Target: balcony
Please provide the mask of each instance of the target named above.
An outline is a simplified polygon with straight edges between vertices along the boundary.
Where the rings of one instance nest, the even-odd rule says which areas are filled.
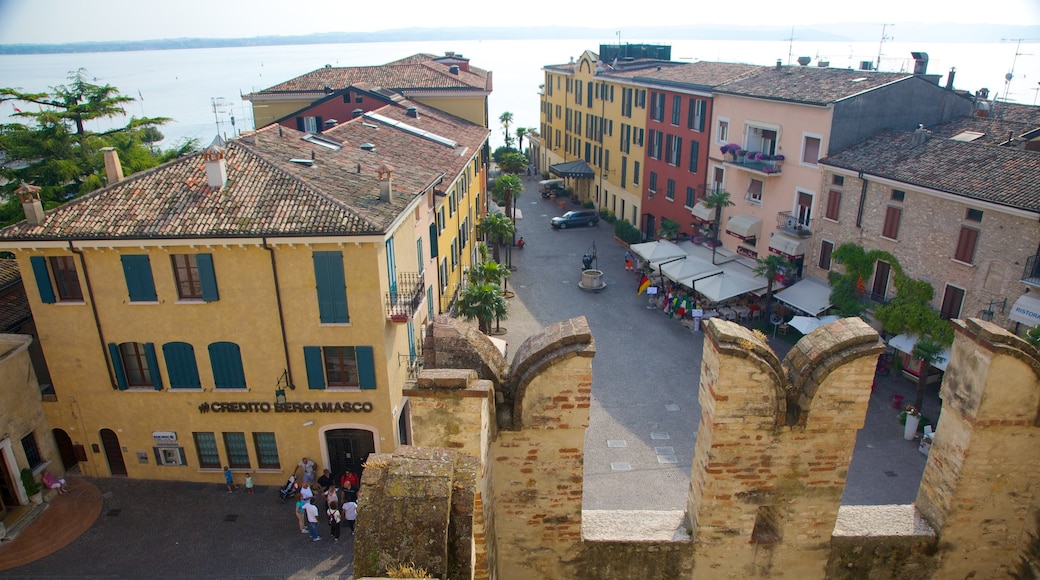
[[[791,212],[779,212],[777,215],[777,230],[798,238],[808,238],[812,236],[811,226],[813,220],[810,218],[800,218]]]
[[[423,301],[425,289],[424,274],[420,273],[399,273],[397,277],[396,292],[389,292],[385,294],[386,318],[395,322],[404,322],[412,318]]]
[[[753,152],[749,152],[739,156],[727,152],[724,159],[724,165],[741,169],[760,175],[767,177],[773,177],[778,176],[782,173],[783,156],[775,156]],[[777,160],[776,157],[782,157]]]
[[[1034,255],[1027,258],[1021,281],[1032,286],[1040,287],[1040,255]]]

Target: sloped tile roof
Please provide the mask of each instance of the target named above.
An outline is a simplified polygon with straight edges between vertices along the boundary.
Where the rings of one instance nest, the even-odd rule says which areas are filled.
[[[686,63],[678,66],[662,67],[657,70],[645,70],[631,73],[637,80],[654,81],[663,81],[668,83],[701,87],[714,87],[754,75],[768,68],[756,65],[703,61],[693,63]]]
[[[1040,213],[1040,181],[1036,178],[1040,173],[1040,154],[1003,147],[933,137],[918,146],[911,146],[912,133],[886,130],[822,160],[821,164],[864,173],[920,187]]]
[[[323,138],[343,143],[338,152],[304,140],[305,134],[273,124],[228,143],[225,153],[227,184],[218,190],[208,187],[203,154],[199,153],[144,172],[47,212],[43,224],[34,227],[24,221],[0,231],[0,239],[121,239],[330,235],[357,235],[383,232],[415,196],[443,176],[450,180],[464,170],[471,155],[485,142],[489,130],[422,104],[407,101],[378,109],[377,113],[457,142],[459,147],[451,147],[417,134],[359,117],[323,133]],[[377,170],[382,164],[393,166],[393,202],[380,202]],[[417,118],[407,116],[406,107],[415,106],[419,114]],[[361,143],[373,143],[374,151],[361,150]],[[289,159],[312,160],[313,167]]]
[[[11,290],[0,294],[0,332],[6,332],[13,331],[25,321],[31,317],[31,310],[23,287],[18,286],[16,290]]]
[[[865,71],[831,68],[782,66],[782,67],[762,67],[756,74],[717,86],[716,92],[721,93],[819,105],[825,105],[892,83],[915,77],[909,73],[900,73]],[[921,82],[930,82],[921,78]]]
[[[0,289],[18,281],[21,279],[17,261],[13,259],[0,259]]]
[[[448,65],[437,61],[433,55],[417,54],[385,65],[349,67],[337,67],[327,66],[275,85],[256,93],[262,95],[325,92],[330,92],[361,83],[369,83],[374,86],[396,91],[423,89],[454,90],[487,90],[490,82],[489,71],[470,66],[468,71],[459,69],[458,74],[451,73]]]
[[[1040,123],[1032,123],[991,117],[980,117],[972,115],[959,118],[947,123],[932,128],[934,137],[951,138],[966,131],[981,133],[983,135],[972,142],[992,145],[1006,143],[1009,139],[1013,140],[1026,133],[1040,127]]]

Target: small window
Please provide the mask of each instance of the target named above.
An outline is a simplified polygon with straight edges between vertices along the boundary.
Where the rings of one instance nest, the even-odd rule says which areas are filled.
[[[717,137],[717,142],[721,143],[728,142],[728,138],[729,122],[726,120],[719,120],[718,124]]]
[[[889,206],[886,211],[886,215],[882,233],[882,236],[893,240],[897,240],[899,231],[902,209],[897,207]]]
[[[970,208],[966,210],[966,220],[981,223],[983,215],[983,210],[973,209]]]
[[[905,192],[900,190],[892,190],[891,200],[895,202],[903,202],[905,199]]]
[[[219,469],[221,466],[220,459],[214,433],[212,432],[194,432],[193,437],[199,462],[199,467],[203,469]]]
[[[836,175],[832,175],[832,185],[838,186],[840,187],[844,185],[844,176]]]
[[[652,171],[649,174],[648,192],[656,192],[657,186],[657,173]]]
[[[26,457],[27,462],[30,468],[34,470],[43,463],[43,461],[37,443],[34,432],[30,432],[21,439],[21,444]]]
[[[151,371],[144,343],[128,342],[119,345],[119,349],[121,356],[128,384],[130,388],[139,387],[149,388],[153,386],[151,379]]]
[[[685,206],[692,209],[696,203],[696,190],[694,187],[688,186],[686,190],[686,197]]]
[[[828,219],[838,221],[839,217],[841,197],[841,192],[833,190],[828,191],[828,201],[825,216]]]
[[[960,316],[965,294],[965,290],[951,285],[947,285],[944,294],[940,315],[941,319],[954,319]]]
[[[309,388],[319,390],[328,388],[350,388],[375,389],[374,358],[374,351],[372,346],[304,346],[304,355]]]
[[[280,469],[280,464],[276,441],[275,433],[271,432],[254,432],[253,435],[258,467],[260,469]]]
[[[816,165],[818,162],[821,150],[821,139],[816,137],[811,137],[805,136],[803,144],[803,149],[802,162],[807,164]]]
[[[957,247],[956,247],[954,259],[960,262],[970,264],[974,263],[974,255],[977,245],[979,233],[978,229],[967,227],[961,227]]]
[[[675,126],[679,126],[681,115],[681,96],[677,95],[673,95],[672,112],[671,124]]]
[[[211,254],[176,254],[171,256],[176,284],[178,289],[178,295],[181,300],[196,300],[215,301],[219,298],[217,290]]]
[[[224,432],[223,437],[228,461],[227,465],[234,469],[246,469],[250,467],[250,462],[244,433],[240,432]]]
[[[672,179],[668,179],[666,189],[666,199],[673,201],[675,196],[675,188],[676,182]]]
[[[49,258],[52,273],[54,277],[55,289],[57,291],[58,301],[83,301],[83,296],[77,273],[74,256],[56,256]]]
[[[356,353],[354,347],[344,346],[342,347],[324,347],[323,351],[327,383],[328,387],[358,387],[359,383]]]
[[[819,261],[819,268],[826,270],[830,270],[831,264],[831,256],[834,246],[833,242],[824,240],[821,244],[820,258]]]
[[[762,180],[751,178],[745,198],[747,202],[757,205],[761,205],[764,184]]]

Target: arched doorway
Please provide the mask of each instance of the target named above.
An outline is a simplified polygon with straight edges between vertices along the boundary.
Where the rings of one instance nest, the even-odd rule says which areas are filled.
[[[101,429],[100,435],[107,460],[111,476],[126,476],[127,473],[118,437],[115,432],[109,429]]]
[[[337,482],[347,468],[360,477],[362,473],[362,466],[369,454],[375,452],[375,444],[373,435],[371,431],[359,429],[334,429],[325,432],[325,438],[329,461],[329,468]]]
[[[56,442],[64,469],[67,470],[76,465],[77,461],[74,448],[73,443],[69,435],[63,430],[55,427],[52,432]]]

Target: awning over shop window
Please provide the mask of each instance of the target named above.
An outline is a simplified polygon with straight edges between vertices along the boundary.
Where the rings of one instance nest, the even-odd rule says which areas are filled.
[[[787,258],[792,260],[804,257],[808,253],[810,242],[810,238],[794,238],[783,233],[777,232],[770,238],[769,249],[770,252]]]
[[[736,214],[729,219],[726,226],[726,232],[742,240],[749,240],[752,238],[756,238],[760,235],[762,222],[759,218],[746,214]]]
[[[693,219],[698,222],[705,224],[714,222],[715,218],[716,210],[711,208],[706,207],[705,203],[702,199],[692,208],[691,213]]]
[[[1016,300],[1011,309],[1009,317],[1011,321],[1033,326],[1040,324],[1040,300],[1028,294],[1024,294]]]
[[[888,339],[889,346],[907,354],[912,354],[913,349],[919,339],[918,335],[914,334],[901,334]],[[940,355],[941,359],[931,366],[945,372],[952,352],[948,346]]]
[[[595,177],[595,173],[585,161],[581,160],[555,164],[550,166],[549,172],[560,177],[584,179],[591,179]]]
[[[831,306],[830,299],[831,287],[825,282],[812,278],[806,278],[778,292],[774,296],[777,300],[811,316],[817,316]]]

